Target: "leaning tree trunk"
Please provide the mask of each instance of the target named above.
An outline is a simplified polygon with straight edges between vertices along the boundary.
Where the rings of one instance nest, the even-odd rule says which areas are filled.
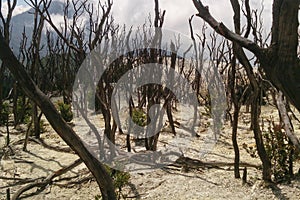
[[[4,64],[11,72],[19,83],[25,94],[39,106],[41,110],[44,114],[53,128],[60,136],[80,157],[84,162],[95,177],[101,191],[103,199],[112,200],[116,199],[116,195],[114,189],[112,179],[108,173],[103,165],[88,151],[79,137],[70,126],[66,123],[58,112],[53,104],[50,100],[36,85],[25,70],[21,63],[17,59],[5,41],[0,31],[0,58]]]

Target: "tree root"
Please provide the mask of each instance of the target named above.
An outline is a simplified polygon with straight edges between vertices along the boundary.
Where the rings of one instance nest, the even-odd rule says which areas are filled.
[[[73,163],[68,166],[61,169],[51,174],[43,180],[41,182],[37,182],[31,183],[25,186],[20,189],[13,195],[12,200],[16,200],[25,192],[35,187],[39,187],[41,191],[42,190],[45,189],[47,185],[51,184],[54,178],[55,178],[69,171],[77,166],[82,163],[82,161],[81,159],[77,159],[77,160],[73,162]]]

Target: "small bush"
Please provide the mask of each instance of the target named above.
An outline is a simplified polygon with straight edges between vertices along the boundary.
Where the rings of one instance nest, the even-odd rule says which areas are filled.
[[[119,200],[121,196],[121,194],[124,199],[127,197],[123,194],[122,193],[122,188],[128,184],[129,183],[130,175],[128,172],[125,172],[114,169],[109,167],[110,166],[105,165],[105,167],[107,171],[113,180],[113,182],[116,192],[118,198]],[[101,199],[101,197],[100,195],[96,195],[95,198],[95,200],[97,200]]]
[[[138,125],[143,127],[147,125],[147,116],[145,112],[141,109],[136,109],[136,108],[132,110],[132,121]]]
[[[58,109],[61,115],[66,122],[70,122],[73,118],[73,116],[72,109],[70,104],[66,104],[61,101],[60,101],[56,104],[58,105]]]
[[[280,125],[276,125],[272,119],[268,121],[268,131],[264,132],[265,145],[266,151],[271,162],[272,168],[272,173],[274,177],[274,181],[278,183],[279,182],[283,182],[287,181],[289,182],[292,177],[291,177],[293,174],[292,169],[292,165],[294,158],[294,148],[292,144],[290,143],[288,138],[283,130],[282,130]]]

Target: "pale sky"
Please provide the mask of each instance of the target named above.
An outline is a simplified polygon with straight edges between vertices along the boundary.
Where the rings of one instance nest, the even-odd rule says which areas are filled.
[[[113,9],[113,14],[116,23],[123,25],[124,23],[128,27],[132,25],[137,26],[142,25],[148,17],[150,12],[153,20],[154,12],[154,0],[114,0]],[[192,0],[160,0],[160,7],[162,10],[166,10],[165,22],[163,27],[186,34],[189,34],[188,20],[190,16],[197,13],[197,11],[194,7]],[[228,27],[232,27],[232,9],[230,5],[230,0],[203,0],[204,4],[209,6],[210,11],[215,18],[219,21],[223,21]],[[262,3],[264,6],[264,14],[263,19],[269,32],[271,17],[271,0],[261,1],[263,0],[252,0],[251,2],[252,8],[261,8]],[[17,8],[15,10],[14,15],[21,13],[29,9],[29,8],[23,0],[19,0]],[[201,25],[201,20],[198,18],[194,18],[194,30],[200,29]],[[2,7],[2,11],[5,15],[7,11],[6,3],[5,5],[6,0],[2,1],[4,2]]]
[[[166,12],[164,27],[170,29],[184,33],[189,35],[189,29],[188,20],[190,16],[197,13],[197,11],[194,6],[192,0],[160,0],[160,8],[167,11]],[[153,16],[154,14],[154,0],[114,0],[114,7],[113,11],[116,21],[121,24],[125,23],[129,25],[133,24],[136,25],[142,24],[145,20],[149,13]],[[232,19],[233,15],[230,0],[203,0],[204,4],[209,6],[210,11],[213,16],[219,21],[223,21],[228,27],[232,27],[233,23]],[[268,0],[263,3],[265,8],[264,17],[265,22],[268,27],[270,27],[271,15],[271,0]],[[252,0],[251,3],[252,7],[257,9],[261,7],[261,0]],[[200,29],[201,21],[197,16],[194,20],[194,29]]]

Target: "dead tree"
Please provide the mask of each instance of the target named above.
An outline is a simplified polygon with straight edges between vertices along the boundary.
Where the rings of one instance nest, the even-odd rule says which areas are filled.
[[[284,93],[295,107],[300,111],[300,92],[299,81],[300,69],[297,51],[298,43],[298,18],[299,0],[273,0],[273,9],[271,42],[269,47],[263,48],[253,41],[231,31],[222,23],[216,21],[210,13],[208,7],[206,7],[198,0],[192,0],[199,13],[197,15],[209,23],[211,27],[224,37],[251,51],[258,59],[260,63],[260,67],[264,70],[268,79],[279,89]],[[232,1],[233,6],[237,5],[237,1]]]
[[[157,97],[158,92],[156,91],[161,90],[159,86],[152,85],[148,85],[144,94],[146,95],[148,101],[147,102],[147,111],[149,111],[152,106],[157,103],[159,103],[159,97]],[[158,0],[154,0],[155,5],[154,10],[155,11],[154,26],[156,28],[162,28],[164,22],[165,10],[162,12],[160,11],[159,4]],[[159,132],[156,135],[148,137],[146,134],[145,141],[145,146],[147,150],[157,151],[157,144],[159,136]],[[160,61],[159,57],[162,57],[160,49],[150,49],[150,54],[148,60],[148,62],[153,63],[159,63]],[[162,34],[160,29],[156,29],[153,38],[151,42],[153,44],[159,48],[162,45],[160,44],[161,40]],[[148,113],[147,123],[150,123],[150,118]],[[155,72],[149,75],[155,76]],[[170,111],[168,108],[169,112],[168,112],[170,115]],[[174,126],[174,124],[171,125]]]
[[[67,123],[63,119],[47,96],[41,91],[27,73],[22,65],[17,59],[5,41],[3,37],[1,31],[0,38],[0,58],[4,64],[11,72],[14,75],[15,79],[19,81],[21,87],[26,95],[36,103],[45,115],[51,125],[54,129],[60,136],[80,157],[85,163],[89,169],[95,177],[101,191],[103,199],[116,199],[114,188],[111,177],[107,172],[105,168],[87,149],[81,140]]]
[[[33,16],[33,31],[31,37],[31,42],[29,47],[27,50],[27,54],[28,56],[26,62],[29,67],[29,72],[31,77],[40,88],[41,84],[40,86],[41,78],[40,80],[41,71],[41,66],[43,65],[41,62],[41,57],[40,52],[42,44],[41,43],[42,37],[42,33],[44,26],[44,15],[39,13],[40,6],[42,5],[42,2],[38,2],[37,0],[30,0],[31,5],[34,9]],[[34,130],[34,134],[36,138],[40,138],[40,122],[41,116],[39,113],[38,107],[33,101],[32,104],[32,118]],[[48,7],[45,7],[41,10],[43,14]],[[24,38],[27,35],[23,35]]]
[[[86,57],[86,50],[87,50],[85,41],[84,34],[85,27],[80,27],[81,22],[80,21],[84,11],[84,7],[87,2],[71,1],[67,0],[63,9],[64,15],[63,25],[59,27],[54,23],[51,17],[51,14],[48,9],[43,10],[39,9],[40,15],[44,17],[46,21],[58,36],[57,40],[58,40],[60,48],[59,50],[59,54],[60,61],[59,70],[62,75],[59,80],[61,84],[60,89],[63,97],[64,103],[69,104],[71,103],[72,93],[72,88],[75,77],[80,65]],[[51,1],[45,0],[42,3],[43,7],[47,7],[51,6]],[[71,17],[72,21],[68,18],[70,15],[70,9],[74,12]]]
[[[269,81],[277,88],[282,91],[296,108],[300,110],[300,95],[299,79],[300,71],[299,60],[297,56],[298,36],[298,10],[300,2],[292,0],[273,0],[273,9],[271,43],[266,47],[260,47],[256,40],[247,39],[249,32],[244,36],[229,30],[222,22],[217,22],[210,13],[208,8],[203,5],[201,1],[197,0],[192,0],[199,13],[197,15],[209,23],[212,28],[221,35],[235,43],[237,55],[239,60],[245,67],[252,86],[254,98],[259,96],[258,85],[250,69],[249,61],[245,55],[242,47],[247,49],[255,55],[259,61],[260,65],[259,67],[264,71]],[[251,119],[252,117],[254,132],[259,154],[263,162],[264,169],[263,176],[264,180],[270,180],[270,161],[263,159],[267,157],[263,147],[262,139],[257,117],[259,112],[257,102],[253,102],[251,111]],[[240,7],[238,1],[231,1],[231,3],[234,8],[236,14]],[[248,23],[250,20],[251,15],[247,15]],[[249,8],[249,0],[248,3]]]
[[[7,3],[8,8],[7,15],[8,16],[3,16],[2,12],[0,12],[0,19],[2,24],[1,29],[2,29],[4,38],[8,45],[10,42],[10,32],[12,15],[17,3],[17,0],[8,0]],[[4,80],[4,76],[5,68],[2,62],[0,65],[0,113],[2,113],[3,94],[3,90],[4,84],[3,86]],[[0,9],[2,9],[2,0],[0,3]]]
[[[14,76],[14,78],[18,81],[21,88],[24,92],[41,110],[45,115],[51,125],[54,129],[62,138],[80,157],[85,163],[89,169],[95,177],[101,191],[103,199],[116,199],[114,188],[111,177],[107,172],[105,168],[87,149],[83,143],[70,126],[66,123],[58,112],[53,104],[49,99],[38,87],[26,71],[24,67],[17,59],[9,47],[7,42],[3,36],[3,33],[1,29],[0,36],[0,58],[6,68],[7,67]]]

